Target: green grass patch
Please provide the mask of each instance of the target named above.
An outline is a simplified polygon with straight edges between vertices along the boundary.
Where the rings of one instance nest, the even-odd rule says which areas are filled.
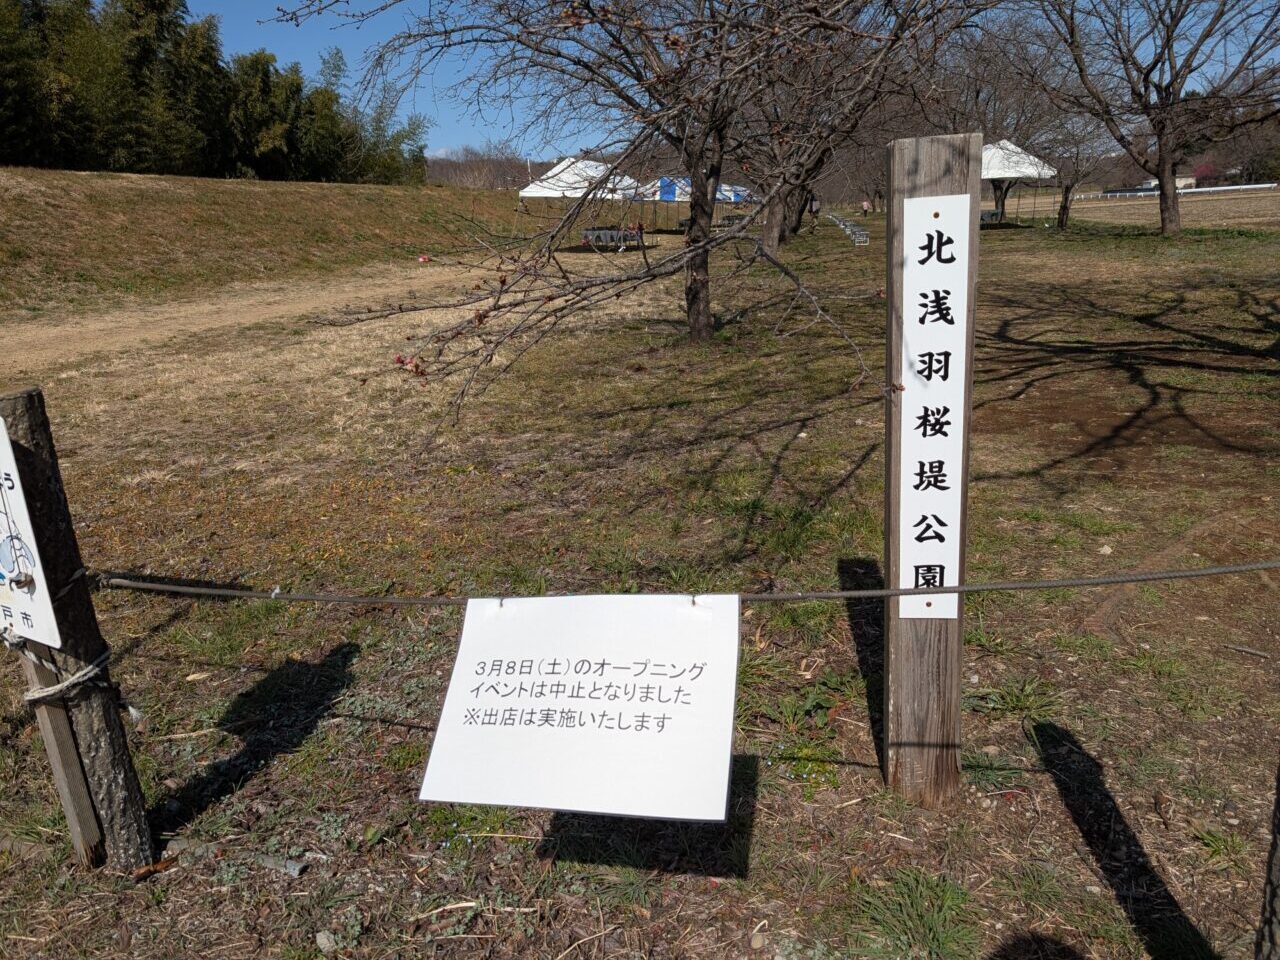
[[[1115,652],[1114,644],[1109,639],[1088,633],[1069,633],[1058,635],[1052,638],[1052,643],[1058,650],[1087,659],[1096,660],[1110,660]]]
[[[981,940],[980,929],[967,892],[948,878],[934,875],[917,868],[909,868],[894,872],[883,885],[856,881],[851,887],[848,920],[851,945],[859,956],[897,960],[916,957],[920,960],[971,960],[977,956]]]
[[[1041,719],[1052,715],[1061,705],[1061,697],[1051,685],[1036,676],[1019,680],[1012,680],[1001,686],[976,690],[965,695],[966,706],[973,711],[1000,717],[1011,715],[1029,719]]]
[[[998,754],[991,754],[981,751],[965,751],[962,755],[961,763],[962,773],[966,782],[981,791],[988,792],[1011,789],[1023,783],[1025,779],[1025,770]]]

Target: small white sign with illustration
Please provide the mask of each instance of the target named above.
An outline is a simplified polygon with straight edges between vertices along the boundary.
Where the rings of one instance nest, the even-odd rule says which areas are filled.
[[[0,418],[0,629],[10,629],[16,636],[55,648],[62,646],[54,614],[49,586],[45,579],[12,446],[5,423]]]

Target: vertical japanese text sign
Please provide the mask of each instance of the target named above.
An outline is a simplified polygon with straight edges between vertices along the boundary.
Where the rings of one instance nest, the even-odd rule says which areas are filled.
[[[963,583],[969,422],[981,150],[979,134],[897,140],[889,147],[887,396],[886,413],[886,585],[892,588],[941,587]],[[885,776],[890,786],[911,799],[929,805],[939,803],[959,787],[962,603],[957,593],[891,598],[886,602],[884,752]]]

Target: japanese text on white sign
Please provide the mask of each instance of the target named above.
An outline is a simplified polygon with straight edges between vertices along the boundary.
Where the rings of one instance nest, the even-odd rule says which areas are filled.
[[[624,595],[469,601],[453,673],[420,794],[422,800],[496,804],[645,817],[716,821],[725,819],[731,753],[738,642],[738,600],[736,596],[644,596]]]
[[[56,648],[62,646],[53,611],[49,587],[45,579],[12,447],[4,421],[0,418],[0,629],[11,629],[17,636]]]
[[[962,195],[904,199],[902,263],[903,322],[901,339],[900,474],[898,493],[898,588],[942,587],[958,583],[960,570],[964,451],[969,330],[968,277],[969,266],[970,196]],[[900,618],[957,618],[959,597],[954,594],[899,597]]]

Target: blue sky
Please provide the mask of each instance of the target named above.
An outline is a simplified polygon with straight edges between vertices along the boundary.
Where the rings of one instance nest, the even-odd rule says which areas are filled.
[[[264,48],[276,55],[281,65],[297,61],[307,76],[314,77],[318,71],[321,53],[334,46],[341,48],[354,75],[358,73],[366,49],[393,34],[398,19],[395,10],[357,28],[332,14],[297,25],[260,21],[273,15],[275,4],[257,0],[187,0],[193,19],[215,14],[220,20],[224,55],[229,56]],[[512,133],[510,118],[472,116],[444,97],[444,92],[458,77],[458,68],[446,66],[431,82],[410,93],[400,107],[404,113],[418,112],[434,122],[427,135],[428,155],[469,144],[480,146],[488,139],[501,140]],[[550,157],[572,149],[572,145],[526,142],[521,145],[534,158]]]

